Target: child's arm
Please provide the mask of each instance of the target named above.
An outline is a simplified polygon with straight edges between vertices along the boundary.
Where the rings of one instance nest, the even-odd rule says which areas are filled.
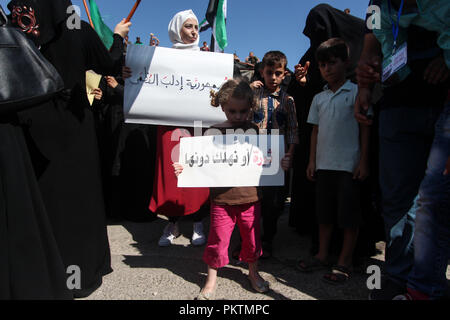
[[[178,176],[182,173],[183,169],[183,168],[182,164],[178,163],[174,163],[172,164],[174,168],[174,172],[177,178],[178,178]]]
[[[353,179],[357,179],[363,181],[368,177],[369,173],[369,145],[370,131],[370,127],[367,125],[360,124],[360,144],[361,154],[359,164],[354,172]]]
[[[311,136],[310,155],[309,162],[306,173],[308,180],[313,181],[315,181],[316,161],[317,138],[318,134],[318,125],[314,125],[313,128]]]
[[[295,145],[299,144],[298,129],[298,125],[296,113],[295,103],[293,98],[289,97],[285,102],[285,111],[287,114],[286,130],[286,134],[288,149],[285,156],[286,159],[283,158],[288,166],[286,170],[292,167],[292,162],[295,150]]]

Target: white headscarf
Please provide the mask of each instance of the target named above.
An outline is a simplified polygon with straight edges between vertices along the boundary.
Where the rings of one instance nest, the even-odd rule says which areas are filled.
[[[180,49],[195,50],[200,50],[198,46],[199,42],[199,36],[194,43],[186,44],[182,41],[180,33],[182,27],[186,20],[190,18],[194,18],[198,24],[198,20],[192,10],[186,10],[177,13],[172,19],[169,24],[168,28],[169,36],[170,40],[173,44],[172,48]]]

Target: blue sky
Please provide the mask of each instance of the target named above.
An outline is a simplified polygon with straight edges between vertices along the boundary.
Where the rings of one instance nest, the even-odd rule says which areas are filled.
[[[315,6],[321,3],[326,3],[340,10],[347,8],[351,9],[351,14],[361,18],[365,17],[365,13],[369,0],[330,0],[326,1],[300,0],[228,0],[227,24],[228,46],[225,50],[226,53],[236,53],[243,61],[251,50],[261,59],[265,52],[272,50],[282,50],[288,58],[288,65],[291,70],[309,47],[309,39],[302,34],[308,12]],[[182,10],[192,9],[198,17],[199,21],[203,20],[209,0],[142,0],[140,5],[132,20],[133,24],[129,36],[131,41],[135,42],[136,36],[140,36],[143,43],[148,45],[150,33],[154,33],[160,40],[160,45],[170,47],[171,43],[168,38],[167,27],[170,20],[175,13]],[[136,0],[96,0],[101,13],[106,24],[113,30],[118,21],[126,17],[134,4]],[[82,19],[87,20],[82,0],[72,0],[73,4],[80,6]],[[200,33],[200,41],[210,42],[211,33],[210,30]],[[10,0],[0,0],[0,4],[7,12],[6,5]]]

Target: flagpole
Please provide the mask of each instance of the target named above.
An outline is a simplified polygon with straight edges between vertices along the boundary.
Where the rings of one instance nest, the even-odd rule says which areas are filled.
[[[129,22],[134,14],[141,1],[142,0],[137,0],[135,4],[129,14],[128,17],[127,17],[125,22]]]
[[[91,18],[89,10],[87,5],[86,0],[83,0],[84,5],[89,21],[93,29],[95,29],[94,25]]]

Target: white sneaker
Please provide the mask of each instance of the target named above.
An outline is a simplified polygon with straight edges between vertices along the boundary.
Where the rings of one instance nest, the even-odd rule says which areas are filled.
[[[197,222],[193,224],[193,233],[191,241],[194,246],[200,246],[205,244],[206,242],[206,238],[204,233],[203,232],[203,226],[202,222]]]
[[[179,226],[175,223],[169,222],[169,223],[165,228],[162,235],[159,240],[158,245],[162,247],[170,246],[172,243],[172,241],[180,235],[178,227]]]

